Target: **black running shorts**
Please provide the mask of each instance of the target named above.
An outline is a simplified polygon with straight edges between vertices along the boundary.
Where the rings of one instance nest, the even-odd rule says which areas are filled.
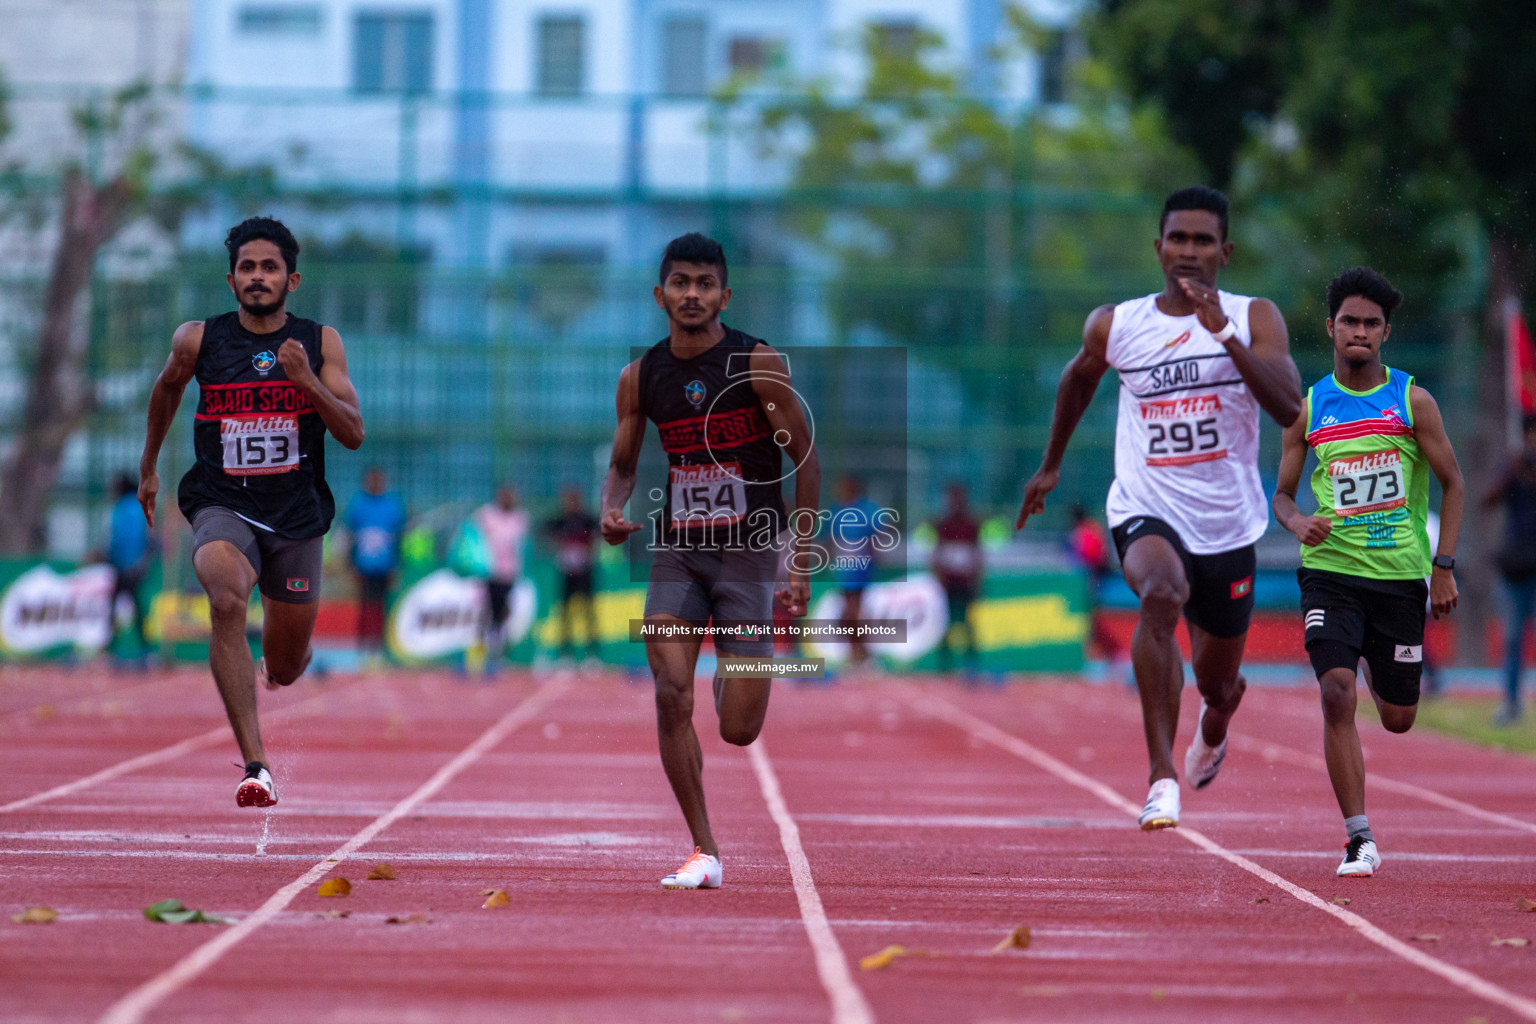
[[[260,592],[265,598],[288,603],[304,604],[317,602],[320,597],[323,557],[323,537],[289,539],[252,524],[229,509],[218,506],[205,506],[194,514],[192,525],[194,551],[213,541],[226,541],[240,550],[257,574]]]
[[[1370,669],[1370,684],[1380,700],[1403,708],[1416,706],[1419,699],[1428,588],[1424,580],[1380,580],[1323,570],[1303,568],[1298,571],[1305,626],[1305,645],[1317,677],[1337,667],[1355,670],[1363,657]]]
[[[779,571],[780,551],[776,548],[761,550],[712,548],[692,549],[666,547],[654,552],[644,616],[667,615],[701,626],[713,621],[716,626],[758,624],[766,627],[772,623]],[[718,652],[737,656],[767,657],[773,654],[772,640],[724,637],[715,640]]]
[[[1135,516],[1112,529],[1112,536],[1122,563],[1131,544],[1147,536],[1161,536],[1171,544],[1182,562],[1190,595],[1183,611],[1186,620],[1215,638],[1234,638],[1244,635],[1248,630],[1254,605],[1255,546],[1251,545],[1229,551],[1203,555],[1190,553],[1176,530],[1164,520],[1148,516]]]

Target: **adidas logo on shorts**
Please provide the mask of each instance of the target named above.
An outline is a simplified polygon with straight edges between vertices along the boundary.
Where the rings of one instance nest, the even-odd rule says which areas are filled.
[[[1399,645],[1395,647],[1394,660],[1401,663],[1417,663],[1422,662],[1422,645]]]
[[[1307,610],[1305,614],[1305,629],[1321,628],[1324,623],[1325,610],[1321,608]]]

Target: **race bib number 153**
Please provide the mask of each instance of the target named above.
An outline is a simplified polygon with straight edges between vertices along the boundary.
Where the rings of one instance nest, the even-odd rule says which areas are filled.
[[[299,465],[298,422],[295,415],[255,415],[226,417],[220,422],[224,470],[226,474],[241,476],[274,474],[290,472]]]

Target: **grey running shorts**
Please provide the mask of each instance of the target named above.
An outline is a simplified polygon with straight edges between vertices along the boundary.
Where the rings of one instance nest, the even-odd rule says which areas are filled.
[[[654,553],[644,612],[646,618],[666,614],[694,624],[772,624],[774,594],[779,580],[780,548],[772,547],[765,550],[662,548]],[[774,653],[771,639],[722,638],[716,641],[717,651],[732,655],[766,657]]]
[[[318,602],[320,595],[323,554],[323,537],[290,539],[253,525],[228,509],[211,505],[197,512],[192,523],[194,552],[211,541],[227,541],[239,549],[257,573],[260,592],[265,598],[289,603],[304,604]]]

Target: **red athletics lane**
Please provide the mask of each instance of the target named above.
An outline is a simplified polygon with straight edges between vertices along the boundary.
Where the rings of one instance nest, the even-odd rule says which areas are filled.
[[[713,711],[698,709],[713,822],[724,853],[726,887],[718,892],[662,892],[655,882],[686,855],[686,834],[657,761],[649,687],[610,678],[547,682],[512,676],[491,684],[402,675],[318,687],[305,680],[285,700],[324,698],[318,712],[293,715],[268,730],[284,801],[270,817],[233,807],[229,742],[1,817],[0,1020],[91,1020],[177,963],[196,967],[153,989],[143,1020],[213,1020],[823,1021],[834,1019],[778,832],[748,756],[715,738]],[[1123,810],[981,736],[966,721],[1019,738],[1139,805],[1147,770],[1133,696],[1107,687],[1023,683],[1001,691],[891,682],[776,691],[763,739],[828,920],[877,1021],[1345,1020],[1520,1021],[1521,1015],[1407,961],[1270,883],[1169,833],[1141,834]],[[1245,738],[1210,791],[1185,796],[1186,825],[1326,900],[1338,895],[1391,937],[1440,936],[1414,947],[1517,998],[1536,999],[1536,948],[1492,947],[1493,938],[1536,937],[1536,916],[1514,910],[1536,863],[1536,835],[1399,793],[1371,793],[1370,813],[1387,861],[1378,879],[1335,880],[1341,829],[1324,774],[1306,761],[1319,740],[1312,693],[1254,691],[1237,724]],[[1369,739],[1370,769],[1529,822],[1536,795],[1532,763],[1414,734]],[[78,767],[84,772],[217,725],[191,690],[96,721],[103,743],[121,718],[138,741]],[[355,885],[347,899],[321,899],[309,883],[279,910],[262,904],[361,832],[372,838],[334,871]],[[165,896],[247,921],[238,928],[147,923],[139,908]],[[44,744],[0,750],[0,777],[23,769],[37,788],[69,781]],[[931,954],[860,972],[857,959],[893,943]],[[986,951],[1017,924],[1033,929],[1031,949],[992,957]],[[9,914],[37,902],[61,911],[53,925],[12,925]],[[511,906],[481,910],[481,889],[505,889]],[[366,881],[369,866],[393,863],[397,881]],[[1499,776],[1487,802],[1477,790],[1480,772]],[[90,748],[84,719],[69,742]]]

